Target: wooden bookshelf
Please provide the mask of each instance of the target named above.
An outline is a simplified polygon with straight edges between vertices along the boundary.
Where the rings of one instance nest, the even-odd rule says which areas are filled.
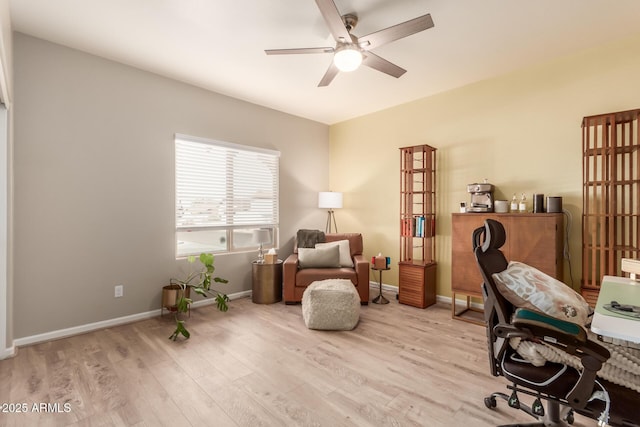
[[[436,221],[435,217],[436,207],[436,149],[427,145],[420,145],[401,148],[400,217],[400,249],[399,272],[399,290],[398,299],[400,303],[422,308],[434,304],[436,300],[436,274],[435,249]]]

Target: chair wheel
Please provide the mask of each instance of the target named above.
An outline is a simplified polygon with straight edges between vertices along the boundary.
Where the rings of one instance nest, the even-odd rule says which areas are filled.
[[[573,411],[570,411],[567,415],[565,419],[566,422],[571,425],[573,424],[575,420]]]
[[[484,403],[487,408],[492,409],[496,407],[497,405],[497,403],[495,397],[491,396],[489,397],[485,397],[484,399]]]

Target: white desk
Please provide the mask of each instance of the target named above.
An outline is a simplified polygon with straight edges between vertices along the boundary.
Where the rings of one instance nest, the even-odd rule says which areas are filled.
[[[610,311],[604,308],[604,305],[616,301],[621,304],[627,304],[640,306],[640,283],[627,278],[610,276],[604,276],[602,282],[591,326],[591,330],[595,333],[604,336],[636,343],[640,343],[640,319],[622,315]]]

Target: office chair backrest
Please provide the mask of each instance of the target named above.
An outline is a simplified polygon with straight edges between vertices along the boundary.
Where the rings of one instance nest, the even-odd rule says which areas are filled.
[[[472,236],[474,252],[483,281],[482,287],[484,302],[484,310],[489,351],[491,371],[494,376],[500,375],[500,360],[504,351],[506,350],[507,342],[502,338],[497,337],[494,332],[494,327],[499,323],[509,323],[514,309],[513,305],[504,298],[497,289],[491,274],[501,272],[507,268],[508,262],[500,249],[506,241],[506,233],[503,225],[499,222],[488,218],[483,226],[475,229]]]

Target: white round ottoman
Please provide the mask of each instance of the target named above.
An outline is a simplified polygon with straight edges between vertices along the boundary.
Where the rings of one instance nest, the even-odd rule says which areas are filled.
[[[329,279],[311,283],[304,292],[302,298],[302,312],[306,328],[320,330],[353,330],[359,321],[360,303],[360,297],[355,287],[349,279]]]

